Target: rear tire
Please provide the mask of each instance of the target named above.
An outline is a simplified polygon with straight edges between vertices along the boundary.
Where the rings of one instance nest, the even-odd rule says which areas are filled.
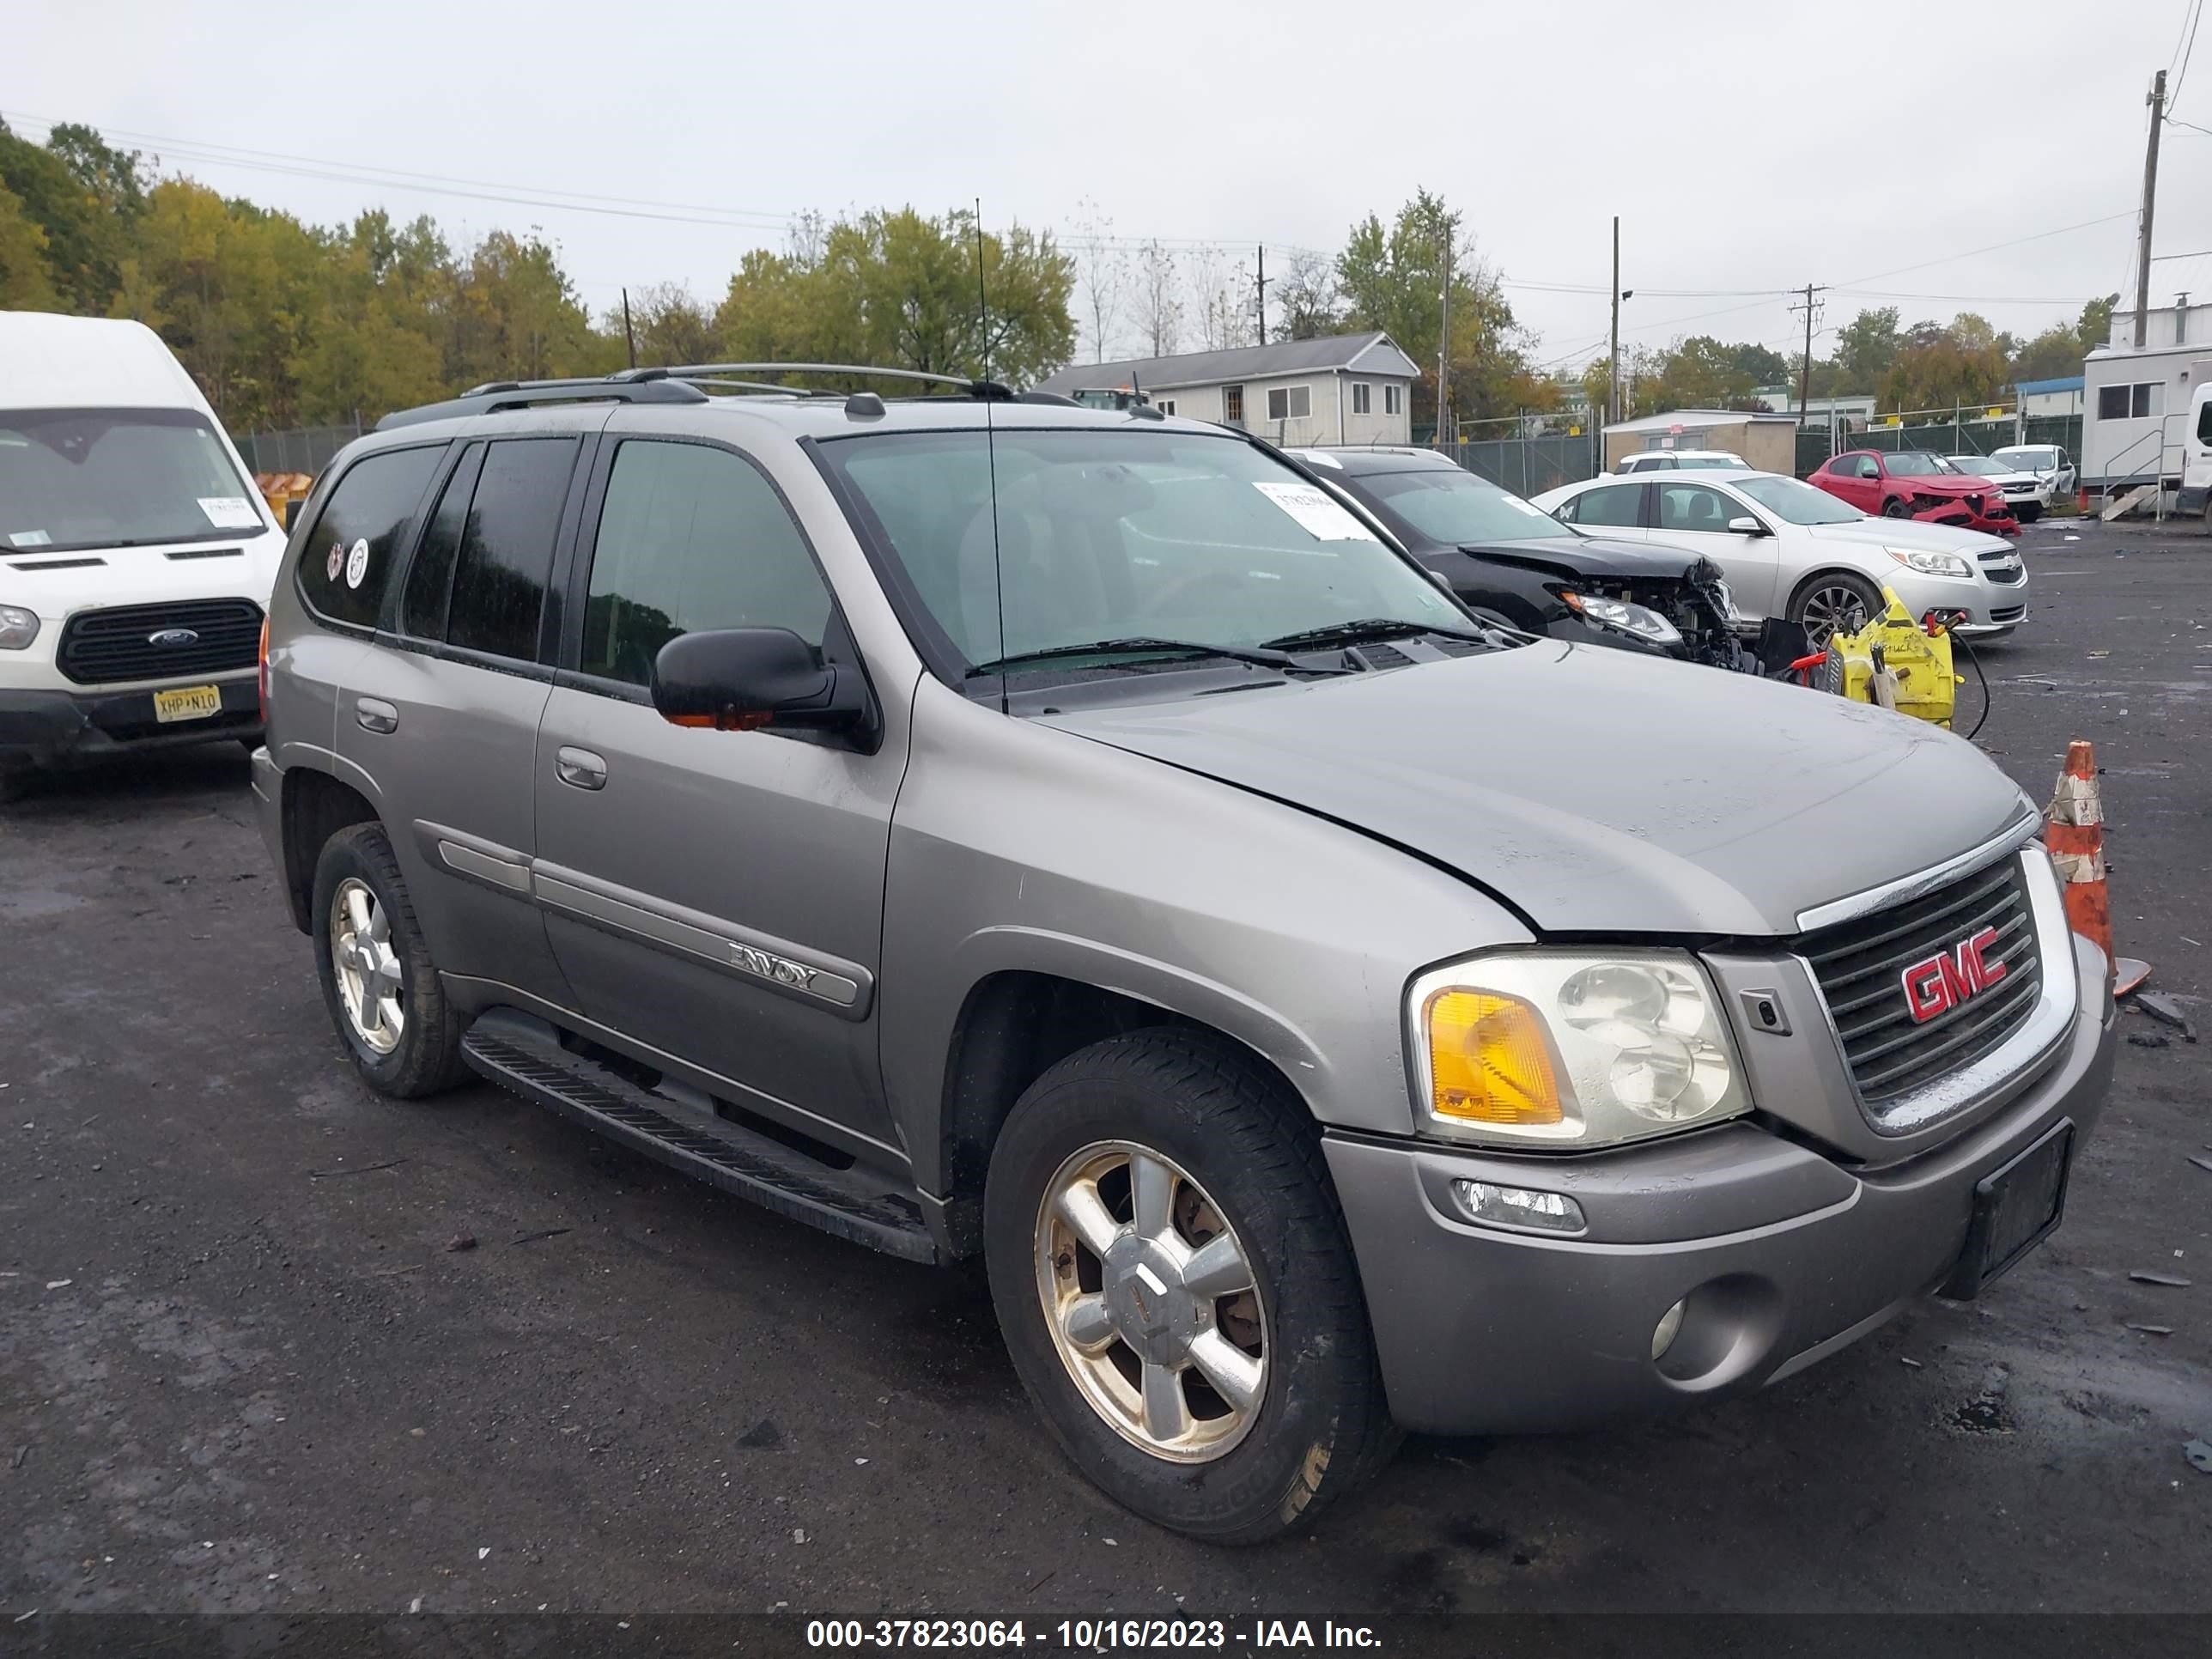
[[[356,823],[331,836],[317,860],[311,909],[318,973],[327,1009],[346,1051],[369,1086],[389,1097],[415,1098],[452,1088],[468,1075],[459,1054],[466,1023],[446,999],[388,838],[380,823]]]
[[[1389,1457],[1399,1437],[1389,1418],[1358,1276],[1311,1119],[1279,1078],[1227,1042],[1176,1028],[1155,1028],[1104,1041],[1059,1061],[1024,1092],[993,1150],[985,1195],[985,1258],[994,1302],[1018,1375],[1054,1438],[1079,1471],[1123,1506],[1164,1527],[1212,1542],[1255,1543],[1305,1526]]]

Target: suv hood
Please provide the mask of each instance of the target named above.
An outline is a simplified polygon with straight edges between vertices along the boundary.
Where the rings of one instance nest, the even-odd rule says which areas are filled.
[[[1916,872],[1983,843],[2033,810],[2017,787],[1969,744],[1923,722],[1803,689],[1656,659],[1584,647],[1545,644],[1342,678],[1042,717],[1040,722],[1267,796],[1398,845],[1498,895],[1546,933],[1789,936],[1801,910]]]
[[[1994,550],[2013,551],[2011,542],[1993,534],[1907,519],[1866,518],[1844,523],[1804,526],[1805,532],[1819,540],[1902,548],[1906,550],[1973,554]]]
[[[1572,575],[1669,578],[1679,579],[1702,556],[1682,548],[1588,536],[1569,539],[1553,538],[1492,540],[1458,544],[1462,552],[1539,571]]]

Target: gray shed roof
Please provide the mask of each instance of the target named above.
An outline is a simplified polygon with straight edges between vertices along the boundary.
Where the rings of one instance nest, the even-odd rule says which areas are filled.
[[[1765,422],[1796,422],[1796,415],[1765,410],[1690,410],[1670,411],[1607,425],[1601,429],[1605,432],[1666,432],[1676,426],[1689,429]]]
[[[1421,371],[1384,331],[1370,331],[1146,359],[1070,366],[1042,380],[1034,389],[1066,395],[1082,390],[1127,388],[1134,383],[1145,392],[1266,379],[1304,372],[1329,373],[1355,369],[1382,378],[1414,379]]]

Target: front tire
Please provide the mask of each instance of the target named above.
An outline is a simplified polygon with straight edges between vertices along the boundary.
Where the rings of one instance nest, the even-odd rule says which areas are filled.
[[[2032,524],[2037,522],[2042,515],[2043,510],[2041,504],[2031,501],[2020,504],[2014,510],[2015,516],[2022,524]]]
[[[1279,1079],[1232,1044],[1173,1027],[1110,1038],[1059,1061],[1024,1092],[993,1151],[985,1195],[985,1258],[995,1309],[1018,1376],[1054,1437],[1078,1469],[1125,1507],[1163,1526],[1213,1542],[1257,1542],[1306,1525],[1387,1457],[1397,1435],[1389,1419],[1356,1267],[1311,1119]]]
[[[1900,519],[1909,518],[1911,509],[1908,502],[1902,496],[1891,496],[1884,501],[1881,508],[1881,515],[1887,518]]]
[[[341,830],[325,844],[316,866],[311,908],[318,973],[327,1008],[343,1045],[366,1083],[379,1092],[395,1098],[416,1098],[453,1087],[467,1075],[459,1051],[465,1023],[446,999],[391,845],[380,823],[363,823]]]
[[[1813,578],[1792,597],[1788,611],[1789,618],[1803,625],[1814,647],[1825,650],[1832,635],[1838,631],[1855,633],[1885,609],[1880,590],[1864,578],[1844,572],[1832,572]]]

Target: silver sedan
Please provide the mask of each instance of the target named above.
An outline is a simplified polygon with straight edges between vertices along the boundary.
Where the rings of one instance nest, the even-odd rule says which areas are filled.
[[[1881,607],[1881,589],[1891,589],[1916,617],[1932,611],[1965,618],[1956,630],[1970,636],[2000,636],[2020,626],[2027,613],[2027,574],[2019,550],[2003,538],[1946,526],[1868,515],[1820,489],[1779,474],[1704,472],[1640,479],[1597,478],[1543,493],[1534,502],[1564,521],[1607,537],[1640,539],[1709,556],[1723,569],[1741,615],[1751,623],[1772,615],[1803,623],[1817,645],[1838,629],[1853,629]]]

